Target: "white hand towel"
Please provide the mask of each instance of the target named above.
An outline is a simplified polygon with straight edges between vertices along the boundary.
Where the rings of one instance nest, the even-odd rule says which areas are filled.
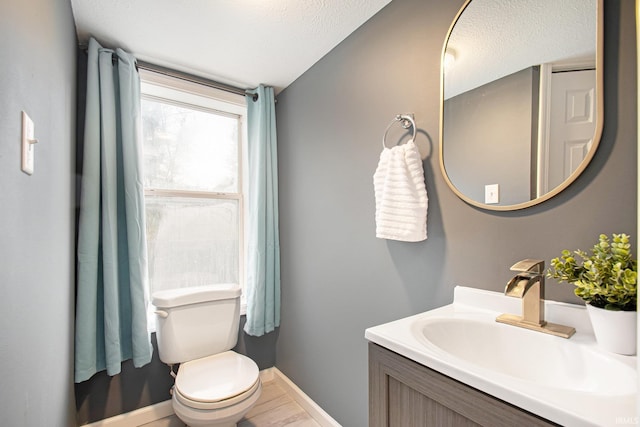
[[[408,143],[390,148],[384,148],[381,154],[378,166],[373,177],[376,203],[376,237],[401,241],[414,242],[425,240],[427,236],[427,214],[428,202],[421,156],[415,144],[412,139]]]

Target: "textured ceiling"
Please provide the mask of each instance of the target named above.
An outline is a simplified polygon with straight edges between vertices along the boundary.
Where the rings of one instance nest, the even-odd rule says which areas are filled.
[[[141,60],[205,77],[243,88],[254,87],[261,83],[275,87],[277,92],[286,87],[373,15],[392,0],[71,0],[79,40],[82,45],[93,35],[102,45],[124,48]]]
[[[445,84],[445,99],[536,64],[566,62],[571,60],[577,63],[594,62],[596,41],[596,0],[473,0],[463,12],[453,28],[447,47],[455,51],[456,60],[446,71]]]

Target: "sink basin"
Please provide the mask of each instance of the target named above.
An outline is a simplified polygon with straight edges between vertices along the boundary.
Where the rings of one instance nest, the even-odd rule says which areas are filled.
[[[609,396],[616,395],[624,395],[636,392],[635,382],[630,382],[629,378],[636,375],[635,370],[628,366],[591,348],[569,340],[482,319],[446,318],[431,318],[413,325],[425,345],[431,345],[448,355],[490,371],[525,381],[535,382],[537,385]]]

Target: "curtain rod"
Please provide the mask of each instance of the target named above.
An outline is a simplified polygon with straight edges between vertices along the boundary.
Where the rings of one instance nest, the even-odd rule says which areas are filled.
[[[231,93],[243,96],[247,95],[245,89],[218,82],[191,74],[161,66],[137,59],[136,60],[136,66],[138,69],[142,69],[171,77],[217,89]],[[88,45],[79,44],[79,46],[82,51],[86,53],[88,49]],[[258,100],[259,96],[258,94],[254,94],[252,98],[254,102]],[[115,62],[117,56],[114,51],[113,55],[113,59]]]
[[[246,94],[244,89],[211,80],[180,71],[178,71],[154,64],[139,60],[136,61],[138,68],[186,81],[199,84],[231,93],[243,96]],[[256,93],[252,100],[257,100],[258,96]]]

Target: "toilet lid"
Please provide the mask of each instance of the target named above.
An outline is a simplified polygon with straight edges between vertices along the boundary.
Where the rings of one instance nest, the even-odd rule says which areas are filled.
[[[258,368],[254,361],[245,356],[236,353],[232,351],[222,353],[191,361],[181,364],[175,382],[175,386],[183,396],[193,401],[206,402],[216,402],[231,398],[244,392],[253,386],[257,381],[259,374]]]

